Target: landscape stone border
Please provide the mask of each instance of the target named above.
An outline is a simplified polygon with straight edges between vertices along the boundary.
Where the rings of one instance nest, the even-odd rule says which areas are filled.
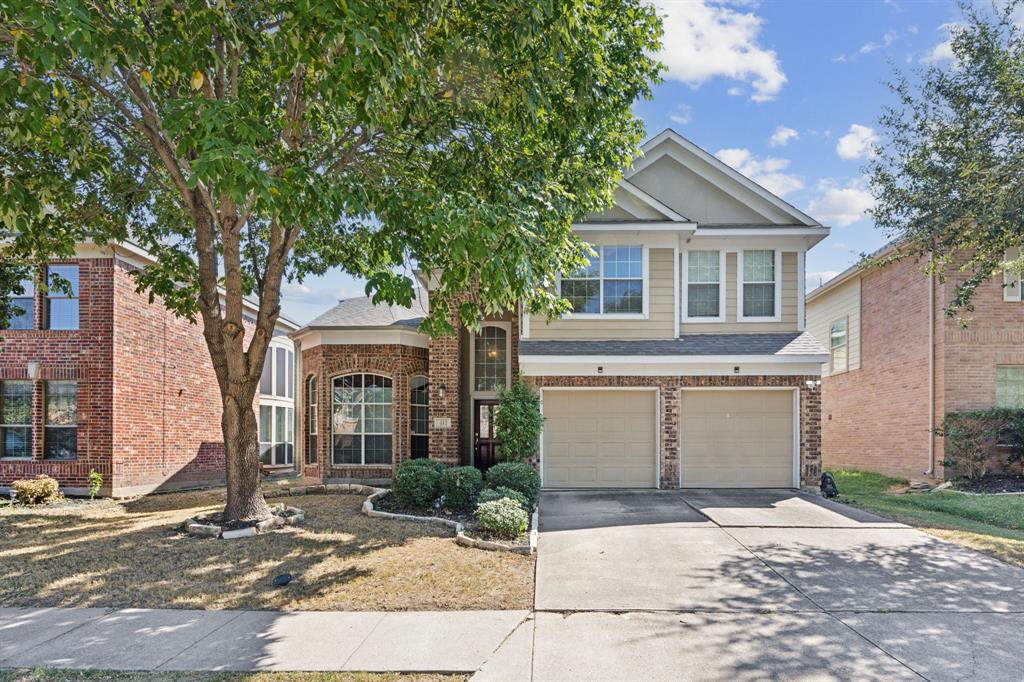
[[[306,519],[304,511],[296,507],[281,504],[275,509],[272,516],[252,526],[230,530],[226,530],[215,524],[206,523],[199,517],[189,518],[185,523],[186,532],[190,535],[201,537],[219,538],[228,540],[249,537],[268,532],[274,528],[286,525],[294,525],[302,522]]]

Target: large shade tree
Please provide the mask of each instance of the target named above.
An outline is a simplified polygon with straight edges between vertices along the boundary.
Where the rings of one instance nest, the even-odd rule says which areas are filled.
[[[3,0],[0,4],[0,219],[9,236],[4,259],[28,263],[70,253],[76,240],[131,240],[153,253],[157,263],[135,274],[138,285],[176,313],[200,322],[222,395],[228,490],[226,518],[255,520],[270,512],[259,490],[257,425],[252,407],[266,351],[280,308],[281,281],[338,268],[368,280],[367,289],[377,300],[408,303],[414,291],[409,265],[440,275],[425,330],[432,334],[450,333],[453,308],[463,324],[475,324],[481,315],[522,304],[535,313],[558,313],[564,305],[550,291],[555,272],[579,265],[585,249],[571,234],[571,221],[608,203],[616,180],[640,142],[642,127],[630,109],[658,77],[659,20],[642,0],[552,0],[524,3],[495,0],[246,0]],[[254,325],[242,316],[246,294],[260,300]]]
[[[871,184],[878,203],[871,213],[877,225],[901,245],[891,258],[917,257],[927,263],[927,269],[939,276],[956,275],[955,295],[946,307],[949,315],[968,308],[978,285],[1008,269],[1021,270],[1024,260],[1006,261],[1006,250],[1020,245],[1024,234],[1024,34],[1018,21],[1024,2],[1014,0],[991,11],[964,4],[965,21],[950,27],[952,60],[926,68],[914,78],[900,76],[892,86],[898,102],[886,110],[880,120],[883,138],[869,167]]]

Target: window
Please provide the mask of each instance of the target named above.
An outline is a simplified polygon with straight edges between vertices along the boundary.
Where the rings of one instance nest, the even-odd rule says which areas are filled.
[[[777,252],[773,250],[750,250],[741,252],[742,272],[741,294],[742,304],[741,319],[775,320],[777,314],[776,304],[777,286],[776,278],[778,273],[777,260]]]
[[[337,465],[352,464],[392,464],[392,382],[389,378],[368,374],[354,374],[334,379],[332,395],[332,462]]]
[[[0,458],[32,458],[32,417],[33,409],[32,405],[33,383],[29,381],[0,381]]]
[[[77,383],[68,381],[51,381],[44,384],[44,411],[45,423],[43,456],[49,459],[73,459],[77,457]]]
[[[596,256],[592,257],[588,265],[575,273],[561,279],[561,296],[569,301],[575,314],[633,314],[640,315],[644,313],[644,267],[643,248],[639,246],[595,246]]]
[[[723,252],[702,250],[700,251],[687,251],[685,272],[686,292],[686,319],[720,320],[724,318],[722,304],[724,299],[721,295],[721,279],[724,269],[722,261]]]
[[[830,329],[830,372],[834,374],[848,371],[848,318],[844,318],[831,322]]]
[[[428,457],[429,447],[429,404],[428,381],[424,376],[412,377],[410,384],[410,436],[411,440],[410,447],[411,458],[415,459]]]
[[[15,309],[8,323],[8,328],[14,330],[28,330],[34,328],[34,312],[35,308],[34,301],[35,286],[33,280],[27,279],[20,282],[22,293],[12,297],[11,301]]]
[[[293,398],[294,374],[294,351],[288,348],[272,345],[267,350],[260,380],[260,394],[285,398]]]
[[[73,330],[79,328],[79,267],[75,265],[53,265],[48,267],[48,288],[46,300],[46,328],[54,330]],[[70,284],[70,295],[57,284],[57,276],[66,284]]]
[[[1021,273],[1014,268],[1008,267],[1004,272],[1004,277],[1003,300],[1008,301],[1022,301],[1022,290]],[[1018,260],[1020,256],[1020,248],[1016,247],[1007,250],[1004,259],[1006,263],[1011,263]]]
[[[306,456],[307,464],[315,465],[317,462],[318,406],[317,383],[317,377],[309,377],[307,384],[307,431]]]
[[[477,392],[496,392],[507,387],[508,381],[508,359],[507,355],[508,347],[507,339],[508,333],[505,328],[495,325],[484,325],[479,334],[474,336],[473,351],[473,390]]]
[[[294,443],[293,426],[293,408],[280,405],[260,404],[259,430],[260,446],[260,460],[266,465],[276,466],[289,465],[293,463],[293,447]]]
[[[996,366],[996,406],[1002,408],[1024,408],[1024,365]]]

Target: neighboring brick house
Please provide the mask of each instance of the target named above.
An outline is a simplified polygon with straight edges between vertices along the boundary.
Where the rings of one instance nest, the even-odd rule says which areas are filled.
[[[908,477],[943,476],[943,446],[934,430],[948,412],[990,408],[995,406],[1024,407],[1024,308],[1017,279],[995,279],[980,285],[972,301],[974,309],[950,318],[943,309],[953,298],[955,286],[966,276],[959,272],[942,282],[923,273],[923,263],[910,258],[875,268],[852,267],[807,295],[808,328],[831,351],[822,373],[822,458],[825,467],[861,469]],[[890,254],[891,245],[879,254]]]
[[[306,475],[326,480],[387,480],[401,461],[422,456],[486,468],[495,462],[497,442],[492,424],[498,395],[517,373],[540,391],[545,425],[536,462],[545,488],[787,487],[816,485],[820,474],[820,407],[817,381],[826,350],[804,329],[804,267],[806,251],[828,235],[828,229],[670,130],[649,141],[616,190],[614,207],[573,227],[598,253],[588,268],[560,278],[560,294],[574,306],[571,315],[551,321],[514,311],[484,319],[480,329],[432,339],[417,330],[429,307],[430,282],[423,280],[413,307],[375,306],[366,298],[345,300],[292,335],[299,358],[302,469]]]
[[[48,269],[73,285],[73,296],[54,290],[48,295],[28,281],[26,296],[15,303],[25,312],[0,334],[0,489],[14,480],[44,473],[58,480],[67,493],[85,493],[93,468],[104,477],[104,493],[119,496],[222,483],[225,478],[219,391],[200,327],[174,316],[158,302],[150,303],[146,294],[137,293],[130,272],[152,262],[147,253],[129,244],[103,246],[80,244],[73,259],[51,264]],[[267,463],[293,464],[294,353],[286,333],[298,327],[282,319],[273,340],[258,401]],[[274,362],[281,358],[281,372]]]

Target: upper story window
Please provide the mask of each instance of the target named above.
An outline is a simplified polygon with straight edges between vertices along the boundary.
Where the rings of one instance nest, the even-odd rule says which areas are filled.
[[[574,314],[617,314],[640,315],[644,313],[644,251],[642,246],[593,246],[596,254],[586,267],[561,279],[561,296],[570,302]]]
[[[33,407],[33,381],[0,381],[0,458],[31,458],[33,431],[32,423]]]
[[[52,265],[48,267],[46,306],[46,328],[54,330],[73,330],[79,328],[79,267],[75,265]],[[70,294],[58,284],[58,278],[70,286]]]
[[[848,340],[848,318],[844,317],[834,321],[830,324],[830,372],[834,374],[848,371],[848,366],[849,354],[848,349],[849,345]]]
[[[779,321],[779,304],[780,284],[778,280],[781,268],[779,260],[780,254],[776,250],[747,250],[740,252],[739,319],[749,321]]]
[[[260,394],[267,396],[272,396],[289,399],[293,398],[294,386],[294,350],[280,346],[271,345],[267,350],[260,382]]]
[[[486,324],[473,338],[473,371],[472,386],[474,392],[496,392],[507,388],[510,377],[510,366],[508,358],[509,342],[509,331],[504,325]]]
[[[34,328],[35,294],[35,282],[29,278],[20,282],[22,293],[11,298],[15,310],[10,318],[8,328],[14,330],[26,330]]]
[[[684,319],[698,321],[722,321],[724,317],[724,300],[722,283],[725,270],[724,252],[715,250],[696,250],[687,252],[684,264],[685,307],[684,312]]]

